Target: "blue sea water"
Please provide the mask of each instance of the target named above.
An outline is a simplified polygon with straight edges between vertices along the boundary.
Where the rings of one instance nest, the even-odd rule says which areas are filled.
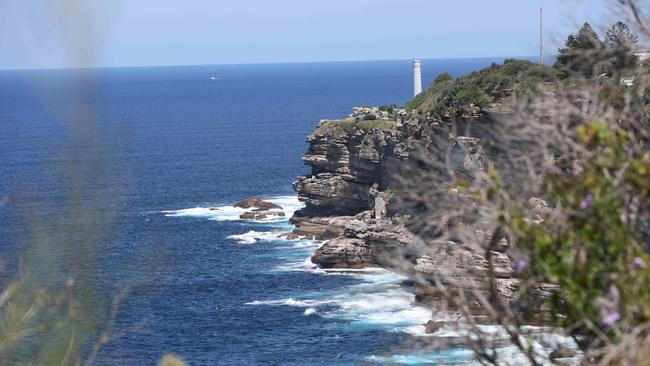
[[[98,282],[97,297],[108,298],[124,287],[129,291],[119,310],[116,328],[127,333],[102,348],[96,363],[102,365],[153,365],[166,352],[176,353],[193,365],[294,365],[397,364],[449,364],[466,361],[471,355],[459,349],[419,355],[407,346],[421,333],[429,311],[412,306],[410,290],[400,277],[385,271],[331,273],[314,268],[307,260],[319,243],[279,239],[278,234],[292,229],[286,220],[239,222],[233,203],[252,196],[270,199],[286,208],[288,213],[300,207],[290,184],[297,176],[309,172],[300,159],[306,149],[305,139],[320,119],[344,117],[354,105],[405,104],[412,91],[411,62],[393,61],[250,65],[224,65],[76,70],[0,71],[0,256],[11,273],[17,271],[19,260],[33,241],[44,241],[44,255],[56,256],[61,240],[67,240],[81,252],[94,245],[92,268],[86,274]],[[457,76],[503,59],[424,60],[423,76],[426,83],[445,70]],[[44,275],[54,278],[69,275],[65,267]]]

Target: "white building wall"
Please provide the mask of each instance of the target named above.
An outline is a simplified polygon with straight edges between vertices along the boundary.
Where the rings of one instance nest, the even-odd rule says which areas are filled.
[[[414,60],[413,62],[413,66],[414,88],[414,96],[416,96],[422,92],[422,87],[421,66],[421,61],[419,60]]]

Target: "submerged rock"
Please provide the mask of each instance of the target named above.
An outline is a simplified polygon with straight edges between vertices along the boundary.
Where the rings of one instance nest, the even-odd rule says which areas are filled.
[[[264,211],[273,209],[277,209],[281,210],[283,208],[278,205],[271,202],[262,200],[258,198],[248,198],[234,205],[234,207],[247,209],[249,208],[253,208],[259,211]]]
[[[245,220],[261,220],[266,219],[272,217],[284,217],[285,215],[286,214],[282,211],[262,211],[252,210],[254,211],[247,212],[240,215],[240,219]]]
[[[285,215],[284,211],[282,211],[282,207],[274,203],[256,198],[249,198],[234,205],[234,207],[248,209],[252,209],[251,211],[241,214],[239,219],[246,220],[261,220],[273,217],[284,217]]]
[[[441,325],[440,323],[433,320],[429,320],[425,325],[425,334],[431,334],[435,333],[439,331],[441,327]]]

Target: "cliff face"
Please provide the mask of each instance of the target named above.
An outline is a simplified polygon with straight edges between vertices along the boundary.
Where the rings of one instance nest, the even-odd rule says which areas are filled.
[[[309,149],[303,158],[304,163],[310,166],[312,171],[310,175],[299,177],[293,186],[299,195],[299,199],[305,203],[306,207],[299,216],[355,215],[369,208],[368,191],[375,183],[382,189],[389,184],[387,170],[390,165],[389,161],[398,142],[397,131],[392,129],[366,129],[348,126],[337,129],[319,128],[308,138]]]
[[[396,152],[400,141],[399,123],[391,121],[373,124],[344,121],[329,121],[321,123],[307,140],[309,148],[302,160],[311,167],[311,174],[299,177],[293,186],[306,207],[295,214],[291,221],[297,227],[291,235],[330,240],[317,251],[311,261],[325,267],[348,268],[361,268],[380,264],[382,255],[390,248],[403,245],[409,240],[404,228],[387,219],[384,206],[383,210],[374,210],[378,202],[385,202],[384,191],[390,184],[390,172],[402,157]]]
[[[425,242],[413,236],[407,228],[410,216],[390,209],[391,178],[396,171],[396,165],[408,160],[413,146],[426,145],[436,153],[435,140],[447,140],[450,132],[446,129],[417,127],[417,122],[364,124],[353,121],[322,122],[307,140],[309,147],[303,159],[311,168],[311,174],[299,177],[293,186],[306,206],[295,214],[291,221],[297,227],[289,236],[327,240],[312,257],[313,262],[324,268],[359,268],[378,266],[389,268],[411,277],[415,283],[415,300],[436,309],[454,309],[455,305],[447,302],[433,284],[438,279],[449,285],[454,281],[463,280],[465,290],[475,290],[488,296],[488,263],[485,252],[478,252],[469,246],[449,241],[429,240]],[[512,266],[505,252],[507,242],[501,250],[490,252],[498,284],[498,291],[506,300],[517,290],[518,282],[512,275]],[[469,148],[470,156],[460,153],[446,156],[455,169],[462,169],[466,158],[481,159],[479,140],[473,137],[450,137],[455,147]],[[468,307],[479,317],[484,315],[478,299],[468,299]],[[548,289],[540,288],[538,292],[544,296]]]

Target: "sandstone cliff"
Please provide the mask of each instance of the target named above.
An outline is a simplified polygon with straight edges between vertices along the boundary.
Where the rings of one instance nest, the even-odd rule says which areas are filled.
[[[300,214],[310,216],[355,215],[369,208],[368,193],[373,184],[378,184],[380,189],[385,189],[389,184],[387,171],[390,167],[396,146],[399,141],[397,123],[392,121],[383,123],[377,122],[378,128],[369,123],[354,123],[346,121],[323,121],[307,139],[309,146],[303,160],[312,170],[311,175],[299,177],[293,188],[298,192],[300,200],[307,206]]]
[[[290,218],[296,229],[288,236],[327,240],[312,257],[313,262],[324,268],[361,268],[373,266],[385,267],[409,276],[415,282],[415,300],[434,309],[455,311],[458,304],[449,303],[436,289],[434,281],[462,283],[463,289],[471,289],[488,295],[488,262],[485,251],[478,251],[465,243],[420,238],[412,235],[408,228],[412,213],[400,211],[393,206],[390,197],[398,165],[407,163],[416,147],[425,145],[435,154],[437,141],[443,140],[464,151],[470,150],[469,158],[464,152],[446,156],[455,169],[462,170],[466,159],[481,159],[480,139],[475,136],[454,136],[448,128],[420,121],[343,121],[322,121],[307,140],[309,146],[303,160],[311,169],[311,174],[299,177],[293,185],[305,207]],[[490,254],[498,280],[497,291],[506,298],[512,297],[518,286],[509,257],[505,253],[505,242],[503,250],[496,248]],[[484,314],[480,302],[474,298],[468,298],[467,306],[479,317]],[[465,113],[465,120],[488,118],[469,108]],[[541,287],[536,291],[544,297],[549,290]]]

